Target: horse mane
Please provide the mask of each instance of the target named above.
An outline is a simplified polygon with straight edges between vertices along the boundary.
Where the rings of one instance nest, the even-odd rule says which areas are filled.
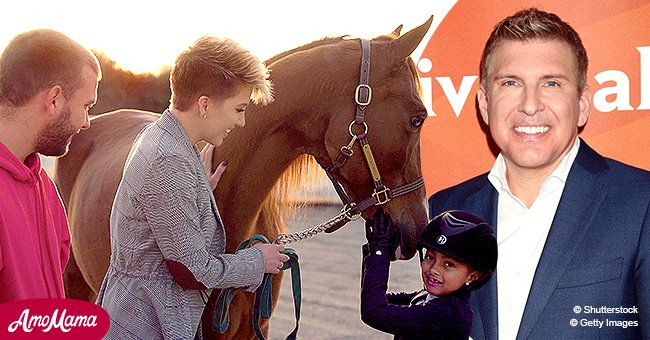
[[[274,223],[269,225],[285,225],[285,218],[295,215],[300,207],[308,206],[313,202],[306,202],[303,199],[318,188],[319,179],[323,178],[320,168],[313,156],[307,154],[303,154],[297,158],[288,166],[280,177],[262,205],[262,216],[264,223]]]
[[[274,225],[278,225],[282,226],[286,225],[285,220],[287,217],[294,216],[300,207],[308,206],[311,203],[300,200],[301,196],[308,195],[316,190],[320,179],[324,178],[323,174],[314,157],[307,154],[303,154],[294,160],[285,170],[267,196],[262,206],[260,217],[257,224]],[[321,46],[336,44],[350,37],[347,35],[333,37],[326,37],[280,53],[266,60],[265,63],[271,70],[273,63],[298,52],[309,50]]]
[[[293,54],[297,52],[308,50],[319,46],[335,44],[348,38],[348,35],[342,35],[344,36],[332,37],[327,37],[317,40],[311,42],[289,50],[280,53],[268,59],[264,62],[268,67],[275,62],[285,57]]]

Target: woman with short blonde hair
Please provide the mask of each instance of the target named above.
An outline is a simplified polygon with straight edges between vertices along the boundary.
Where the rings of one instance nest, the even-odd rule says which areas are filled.
[[[178,56],[171,72],[170,81],[172,90],[171,105],[158,119],[139,134],[129,154],[113,206],[110,222],[111,260],[98,297],[98,303],[109,312],[111,323],[107,339],[144,338],[186,339],[201,338],[201,315],[211,288],[246,287],[252,291],[260,284],[264,273],[277,273],[289,256],[281,253],[283,246],[270,244],[259,244],[232,254],[225,254],[226,236],[212,191],[216,185],[206,174],[195,145],[202,141],[218,146],[232,129],[245,124],[245,110],[250,101],[266,104],[272,100],[267,68],[253,55],[232,40],[208,36],[203,36]]]

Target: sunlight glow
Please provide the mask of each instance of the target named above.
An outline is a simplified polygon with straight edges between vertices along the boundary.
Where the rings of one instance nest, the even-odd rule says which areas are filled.
[[[94,2],[90,1],[64,0],[60,1],[24,0],[5,4],[3,19],[0,23],[0,50],[15,35],[34,28],[51,28],[62,32],[90,48],[101,50],[123,68],[135,72],[155,72],[165,65],[170,65],[178,54],[196,39],[205,34],[227,37],[237,41],[264,60],[278,53],[327,36],[349,35],[368,38],[389,33],[400,24],[404,24],[403,33],[425,22],[432,13],[440,20],[456,2],[455,0],[402,0],[397,6],[395,1],[377,1],[373,2],[337,0],[313,2],[301,0],[288,0],[273,2],[257,0],[243,1],[211,1],[185,0],[180,2],[119,0]]]

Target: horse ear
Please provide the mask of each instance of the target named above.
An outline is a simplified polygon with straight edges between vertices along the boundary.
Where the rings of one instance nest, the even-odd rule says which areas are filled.
[[[426,33],[430,27],[433,20],[433,16],[431,16],[425,23],[417,27],[406,33],[397,39],[391,42],[392,48],[394,52],[396,57],[401,61],[409,56],[417,47],[426,34]]]
[[[401,29],[403,28],[403,25],[399,25],[398,27],[394,29],[392,33],[389,35],[391,35],[397,38],[398,37],[399,37],[401,33]]]

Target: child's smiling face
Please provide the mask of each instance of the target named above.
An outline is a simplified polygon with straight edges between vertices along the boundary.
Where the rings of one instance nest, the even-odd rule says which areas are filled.
[[[428,293],[438,296],[447,295],[457,290],[467,283],[470,283],[480,278],[481,274],[480,272],[473,270],[471,266],[434,250],[426,250],[421,265],[422,278],[424,286]]]

